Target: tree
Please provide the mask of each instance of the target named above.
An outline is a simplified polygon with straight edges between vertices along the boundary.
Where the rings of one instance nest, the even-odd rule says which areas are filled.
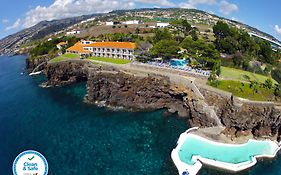
[[[175,57],[180,49],[177,42],[173,40],[162,40],[155,44],[151,50],[152,55],[157,56],[163,57],[165,59],[170,59],[171,57]]]
[[[274,91],[274,95],[278,97],[281,97],[281,85],[280,84],[276,84]]]
[[[259,52],[258,52],[260,56],[260,60],[263,62],[272,64],[276,61],[275,60],[273,56],[273,53],[272,48],[269,42],[263,40],[259,40],[258,43],[260,48]]]
[[[186,20],[180,19],[182,20],[176,20],[171,23],[171,24],[186,36],[189,35],[190,31],[192,30],[192,26],[189,24],[187,20]]]
[[[181,46],[182,48],[187,50],[189,54],[196,58],[202,58],[215,59],[219,59],[220,55],[218,51],[216,49],[213,44],[210,44],[201,39],[195,40],[197,41],[192,40],[192,38],[188,37],[182,41]]]
[[[221,63],[219,59],[218,61],[216,61],[212,69],[212,72],[218,76],[221,74]]]
[[[264,88],[265,87],[269,89],[271,89],[273,87],[273,83],[271,79],[267,79],[264,84]]]
[[[173,37],[171,33],[168,29],[165,28],[164,30],[160,29],[155,29],[154,34],[155,32],[155,36],[153,38],[153,42],[156,43],[162,40],[169,40],[173,39]]]
[[[250,81],[250,88],[252,88],[254,92],[254,93],[258,93],[259,83],[256,81]]]
[[[242,31],[239,37],[238,42],[239,40],[239,45],[238,47],[241,53],[245,54],[246,53],[250,55],[255,55],[257,46],[256,46],[257,44],[255,42],[250,36],[247,32]]]
[[[198,36],[196,32],[197,31],[193,29],[191,32],[191,36],[194,41],[197,41],[198,40]]]
[[[213,31],[215,35],[216,39],[220,40],[226,38],[228,36],[230,36],[230,29],[227,23],[220,21],[219,21],[214,25],[213,30]]]
[[[266,75],[270,75],[271,72],[273,68],[271,65],[267,65],[264,70],[264,72]]]
[[[276,69],[272,70],[271,74],[273,79],[275,80],[279,83],[281,83],[281,69],[279,68],[280,69]]]
[[[218,87],[219,83],[219,80],[217,79],[217,75],[213,73],[212,73],[208,79],[210,85],[216,87]]]
[[[243,57],[241,53],[239,52],[237,52],[233,57],[232,59],[235,66],[240,67],[243,63]]]

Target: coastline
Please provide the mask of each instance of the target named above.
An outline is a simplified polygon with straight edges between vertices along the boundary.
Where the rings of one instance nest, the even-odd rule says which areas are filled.
[[[219,96],[218,92],[207,91],[199,86],[198,91],[202,96],[196,94],[192,83],[190,84],[186,81],[188,85],[183,87],[182,81],[171,81],[171,78],[156,72],[149,73],[135,68],[135,64],[133,67],[116,65],[105,63],[92,64],[92,62],[87,60],[72,60],[56,63],[52,63],[47,65],[44,71],[48,79],[45,85],[52,86],[62,86],[81,81],[87,81],[87,94],[85,97],[86,102],[95,105],[115,109],[118,105],[117,109],[126,110],[136,109],[140,111],[163,109],[163,108],[172,113],[177,113],[178,115],[187,119],[191,126],[203,128],[196,135],[209,139],[213,139],[219,142],[234,144],[244,143],[250,139],[261,140],[264,136],[273,140],[278,140],[278,132],[273,134],[267,130],[265,132],[261,130],[259,135],[249,128],[244,131],[237,131],[226,125],[221,116],[225,110],[232,110],[237,111],[232,114],[228,124],[233,124],[230,122],[242,114],[246,116],[253,110],[259,115],[259,110],[264,111],[264,109],[274,111],[267,114],[274,114],[276,109],[274,103],[252,103],[248,101],[244,101],[239,99],[233,99],[237,101],[232,101],[224,96]],[[218,127],[217,123],[213,118],[218,116],[224,125]],[[198,163],[195,170],[199,170],[203,166]],[[153,98],[157,93],[157,100],[150,103]],[[275,115],[263,118],[264,121],[269,117],[274,117]],[[141,98],[144,94],[147,98]],[[215,107],[207,106],[211,104]],[[109,97],[107,94],[111,94]],[[214,132],[209,131],[214,130]]]
[[[226,127],[224,134],[230,137],[236,138],[245,135],[253,135],[252,137],[257,138],[268,137],[280,139],[280,132],[278,128],[281,124],[277,117],[281,115],[281,111],[275,103],[252,102],[226,96],[210,89],[204,89],[200,83],[191,78],[182,78],[184,75],[171,72],[166,74],[156,69],[149,69],[136,66],[136,64],[130,65],[117,65],[109,63],[93,62],[86,60],[71,60],[56,63],[49,63],[43,71],[47,77],[48,81],[44,85],[51,86],[62,86],[74,83],[78,81],[86,81],[88,92],[86,96],[88,102],[93,104],[97,101],[104,102],[104,106],[121,106],[125,109],[144,110],[149,110],[165,108],[172,113],[177,113],[182,117],[192,116],[187,121],[194,127],[198,126],[202,128],[220,126]],[[131,98],[135,98],[142,101],[135,101]],[[155,89],[152,93],[148,88]],[[109,96],[105,94],[114,94],[114,96]],[[150,94],[144,99],[145,94]],[[95,82],[100,82],[97,86]],[[145,86],[142,82],[147,82]],[[160,95],[155,98],[155,94]],[[128,92],[128,88],[133,88],[129,91]],[[152,98],[156,100],[151,102]],[[251,118],[247,117],[252,114]]]

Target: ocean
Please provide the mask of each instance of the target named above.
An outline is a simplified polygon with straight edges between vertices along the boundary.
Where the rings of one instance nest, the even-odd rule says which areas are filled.
[[[186,121],[174,115],[168,115],[162,110],[151,112],[137,112],[115,111],[86,104],[82,101],[86,92],[85,82],[65,87],[49,88],[41,88],[39,85],[46,80],[44,76],[31,77],[26,74],[21,75],[25,68],[25,60],[26,56],[12,56],[14,57],[0,56],[0,175],[8,175],[12,174],[12,165],[16,156],[23,151],[28,150],[36,150],[43,154],[49,163],[49,175],[147,175],[176,175],[177,171],[170,157],[171,150],[176,146],[176,142],[180,134],[189,128]],[[281,175],[281,153],[279,156],[273,160],[261,161],[254,167],[250,170],[237,174],[244,175]],[[209,168],[203,168],[199,175],[225,175],[229,173]]]

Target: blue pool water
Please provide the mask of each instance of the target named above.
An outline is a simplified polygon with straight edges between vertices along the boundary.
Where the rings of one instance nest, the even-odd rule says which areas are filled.
[[[177,59],[173,59],[170,61],[170,65],[173,66],[181,68],[185,68],[187,64],[187,61],[185,60]]]
[[[196,162],[191,161],[194,155],[198,155],[204,158],[209,158],[207,159],[236,164],[244,162],[251,161],[252,156],[262,155],[266,154],[267,155],[274,155],[275,151],[279,148],[274,143],[267,141],[257,141],[251,140],[246,144],[232,146],[223,144],[215,144],[214,142],[210,142],[191,135],[186,139],[180,150],[179,154],[180,160],[188,164],[192,165]]]
[[[0,175],[12,175],[12,163],[16,156],[22,151],[32,149],[41,152],[48,160],[50,171],[49,175],[169,175],[177,175],[177,170],[170,157],[170,153],[175,146],[180,134],[188,129],[185,121],[179,119],[174,116],[164,116],[163,111],[147,112],[116,112],[96,107],[83,103],[83,98],[86,91],[84,83],[66,87],[45,89],[38,86],[45,79],[42,77],[30,77],[26,75],[21,76],[20,73],[24,70],[25,64],[25,56],[16,56],[14,57],[0,57],[0,171]],[[265,161],[260,163],[254,168],[241,174],[246,175],[281,175],[281,161],[280,157],[271,161]],[[207,168],[204,168],[199,175],[227,175],[228,173]]]

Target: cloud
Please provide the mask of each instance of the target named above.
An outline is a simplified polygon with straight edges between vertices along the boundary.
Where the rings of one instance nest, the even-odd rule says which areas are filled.
[[[193,5],[202,4],[212,5],[216,3],[216,0],[188,0],[188,3]]]
[[[21,19],[18,18],[15,22],[15,23],[10,26],[6,27],[5,29],[6,31],[14,29],[19,28],[21,24]]]
[[[179,7],[182,8],[195,9],[196,7],[196,5],[203,4],[208,5],[212,5],[216,4],[216,0],[188,0],[185,4],[184,2],[179,4]]]
[[[181,8],[191,9],[195,9],[196,7],[193,5],[189,3],[180,3],[179,6]]]
[[[239,8],[238,7],[236,4],[229,3],[228,1],[224,0],[220,2],[220,12],[225,15],[228,15],[236,11],[238,11]]]
[[[168,0],[135,0],[136,2],[148,4],[154,4],[162,6],[166,6],[171,7],[176,6],[174,3]]]
[[[48,20],[60,19],[70,17],[84,15],[88,14],[108,12],[114,10],[122,8],[123,9],[127,9],[134,8],[136,4],[132,1],[126,0],[55,0],[54,3],[49,6],[38,6],[35,8],[27,12],[23,24],[24,27],[29,27],[34,25],[41,21]]]
[[[281,27],[280,27],[277,25],[276,24],[274,28],[276,32],[276,33],[281,36]]]
[[[9,23],[9,20],[7,19],[2,19],[2,23],[5,24]]]

